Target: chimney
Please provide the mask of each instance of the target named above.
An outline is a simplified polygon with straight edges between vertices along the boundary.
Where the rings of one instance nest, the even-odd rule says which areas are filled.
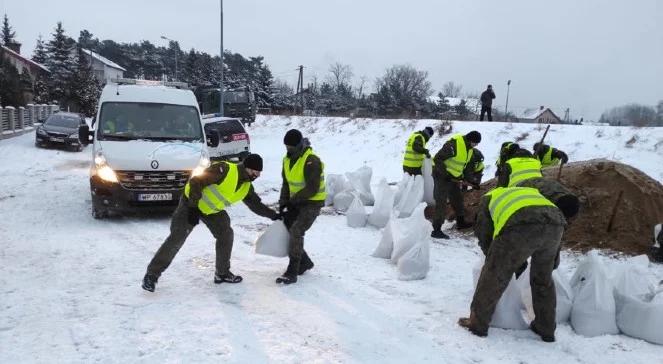
[[[543,111],[544,110],[544,106],[540,106],[540,110]]]
[[[6,43],[6,47],[10,49],[15,52],[15,53],[20,54],[21,43],[20,43],[13,41],[14,42],[10,42]]]

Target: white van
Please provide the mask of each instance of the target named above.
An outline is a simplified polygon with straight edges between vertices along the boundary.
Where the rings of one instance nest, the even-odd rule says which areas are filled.
[[[79,135],[82,144],[93,143],[93,158],[90,170],[90,183],[92,199],[92,215],[96,218],[103,218],[114,212],[122,212],[139,209],[174,209],[190,176],[200,173],[209,165],[210,161],[206,146],[207,139],[204,133],[197,102],[192,91],[184,83],[120,79],[105,86],[100,97],[97,114],[92,123],[92,130],[86,125],[80,126]],[[210,135],[209,144],[213,146],[219,140]]]

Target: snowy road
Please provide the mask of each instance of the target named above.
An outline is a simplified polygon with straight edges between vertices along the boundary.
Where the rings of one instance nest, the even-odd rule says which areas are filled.
[[[294,286],[276,286],[273,281],[285,268],[287,260],[254,255],[252,243],[269,222],[252,214],[241,204],[230,211],[235,232],[232,271],[245,277],[240,285],[213,285],[214,251],[211,234],[199,224],[169,269],[163,275],[154,294],[139,288],[145,267],[168,232],[169,216],[137,216],[96,221],[91,217],[87,164],[90,157],[90,147],[81,153],[34,148],[33,133],[0,142],[0,349],[0,363],[65,362],[216,362],[249,363],[273,362],[450,363],[662,363],[663,347],[622,336],[608,336],[588,339],[576,335],[568,324],[558,327],[556,344],[544,344],[530,332],[491,329],[489,338],[476,338],[456,325],[457,318],[467,314],[472,292],[471,270],[481,253],[473,240],[460,237],[432,246],[430,275],[424,281],[404,282],[397,280],[397,269],[387,262],[369,256],[379,241],[378,229],[349,229],[343,216],[328,214],[321,216],[307,235],[307,248],[317,266]],[[252,133],[252,147],[267,158],[264,176],[256,182],[256,189],[267,203],[276,202],[279,185],[278,164],[283,151],[280,142],[288,123],[281,123]],[[330,168],[338,169],[349,152],[336,151],[333,143],[326,139],[318,150],[328,156]],[[386,163],[397,163],[390,154],[372,155],[369,149],[357,159],[384,158]],[[568,256],[561,268],[568,273],[577,262]],[[652,268],[658,279],[663,278],[663,268]],[[352,161],[345,170],[336,173],[354,169]]]

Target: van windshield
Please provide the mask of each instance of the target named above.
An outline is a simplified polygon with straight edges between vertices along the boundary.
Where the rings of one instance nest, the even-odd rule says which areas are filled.
[[[191,106],[149,103],[106,102],[102,105],[99,119],[97,136],[98,140],[131,140],[135,139],[162,140],[203,141],[202,131],[199,114],[196,108]]]

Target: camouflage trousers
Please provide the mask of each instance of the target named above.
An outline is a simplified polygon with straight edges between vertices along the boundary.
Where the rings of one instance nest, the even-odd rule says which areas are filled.
[[[182,246],[194,227],[188,223],[188,208],[184,196],[180,201],[172,217],[169,235],[158,250],[148,266],[147,273],[159,277],[168,267]],[[210,231],[216,240],[216,264],[215,262],[216,273],[221,274],[227,273],[230,268],[230,259],[233,245],[234,233],[230,224],[230,218],[226,211],[222,211],[218,213],[210,215],[201,214],[200,218]]]
[[[434,187],[435,211],[433,221],[433,225],[434,229],[438,230],[444,222],[446,215],[447,201],[448,199],[457,217],[464,216],[464,207],[463,196],[460,188],[460,184],[444,177],[441,178],[437,177],[434,180]]]
[[[563,226],[544,224],[524,224],[520,225],[507,225],[493,241],[489,248],[485,263],[481,272],[471,305],[471,310],[475,318],[476,330],[486,333],[497,304],[515,272],[527,258],[531,256],[530,275],[530,281],[535,318],[533,324],[541,334],[553,336],[556,328],[556,294],[552,274],[561,238],[564,230]]]
[[[285,214],[284,218],[284,222],[290,232],[289,249],[289,257],[292,261],[296,262],[298,267],[299,262],[306,253],[304,249],[304,237],[307,230],[309,229],[320,214],[321,207],[316,205],[301,205],[293,208],[293,210]]]

